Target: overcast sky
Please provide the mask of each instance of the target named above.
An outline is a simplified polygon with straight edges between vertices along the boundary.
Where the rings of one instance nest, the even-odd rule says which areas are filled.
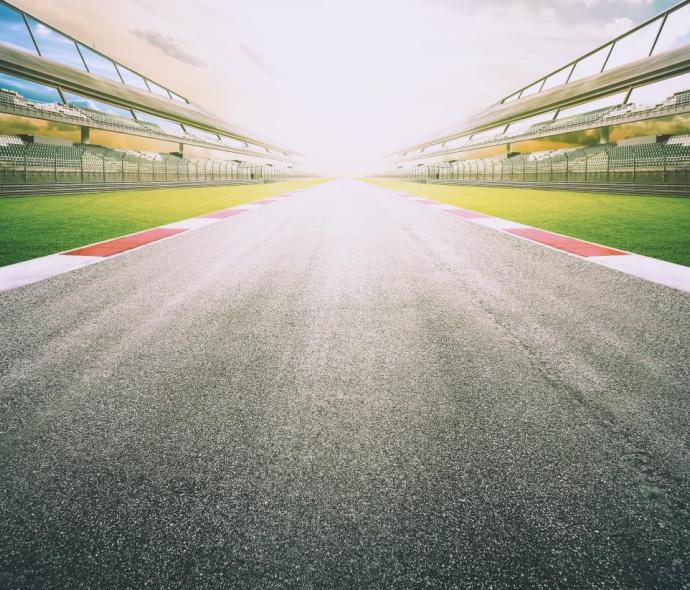
[[[466,116],[676,3],[670,0],[119,0],[10,0],[17,5],[183,95],[267,139],[310,155],[317,164],[334,172],[349,172],[374,164],[380,156],[460,122]]]

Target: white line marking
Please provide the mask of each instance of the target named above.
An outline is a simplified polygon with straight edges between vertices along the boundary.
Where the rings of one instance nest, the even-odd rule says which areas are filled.
[[[21,262],[0,268],[0,291],[6,291],[74,270],[87,265],[102,261],[104,257],[55,254]]]
[[[165,228],[184,229],[195,229],[209,225],[224,220],[219,218],[204,218],[199,217],[182,220],[165,225],[159,227]]]
[[[635,254],[612,256],[593,256],[586,259],[598,264],[641,278],[685,291],[690,293],[690,267]]]
[[[525,228],[532,227],[508,220],[492,217],[487,218],[479,218],[467,219],[471,222],[495,229],[506,229]]]

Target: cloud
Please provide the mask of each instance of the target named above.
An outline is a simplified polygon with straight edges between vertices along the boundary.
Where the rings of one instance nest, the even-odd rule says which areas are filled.
[[[240,52],[245,56],[256,66],[265,73],[273,76],[277,74],[276,68],[269,63],[260,53],[248,45],[240,44],[239,47]]]
[[[630,18],[626,17],[619,17],[614,19],[605,25],[605,29],[608,34],[612,36],[617,36],[622,34],[633,28],[635,23]]]
[[[134,29],[130,32],[150,45],[158,49],[168,56],[179,61],[192,66],[207,66],[206,62],[202,59],[188,51],[184,48],[184,44],[180,39],[170,35],[166,35],[153,30],[148,30]]]

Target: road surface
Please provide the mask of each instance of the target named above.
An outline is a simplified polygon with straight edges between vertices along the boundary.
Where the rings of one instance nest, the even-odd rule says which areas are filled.
[[[0,588],[690,588],[690,337],[690,296],[462,220],[361,183],[340,181],[90,267],[0,295]]]

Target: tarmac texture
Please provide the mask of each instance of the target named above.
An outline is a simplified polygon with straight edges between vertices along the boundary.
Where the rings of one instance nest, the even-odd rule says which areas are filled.
[[[339,181],[104,262],[0,295],[0,588],[17,588],[674,588],[690,588],[690,295],[593,264],[407,201],[364,183]]]

